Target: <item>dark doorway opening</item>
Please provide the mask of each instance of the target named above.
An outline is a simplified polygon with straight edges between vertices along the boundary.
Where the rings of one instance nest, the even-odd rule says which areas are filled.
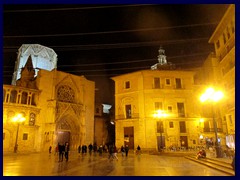
[[[134,149],[134,127],[124,127],[124,143],[125,147],[127,144],[129,147],[129,149]]]
[[[165,146],[165,136],[157,136],[157,139],[158,151],[161,151]]]
[[[180,136],[180,138],[181,148],[188,149],[188,137],[186,136]]]

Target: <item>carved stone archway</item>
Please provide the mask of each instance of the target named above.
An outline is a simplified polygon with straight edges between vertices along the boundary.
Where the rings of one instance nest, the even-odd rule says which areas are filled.
[[[63,116],[57,121],[56,126],[56,144],[60,143],[62,144],[66,142],[69,142],[71,150],[77,150],[78,144],[79,146],[80,138],[80,125],[76,122],[78,122],[76,118],[70,115],[66,115],[64,116]]]

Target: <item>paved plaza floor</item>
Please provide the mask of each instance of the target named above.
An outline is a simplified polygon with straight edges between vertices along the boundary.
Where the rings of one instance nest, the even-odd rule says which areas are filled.
[[[93,154],[90,156],[89,154],[83,155],[76,152],[70,152],[69,157],[69,161],[63,160],[63,162],[58,162],[58,155],[51,154],[50,156],[47,152],[44,153],[20,154],[7,154],[3,156],[3,176],[231,176],[224,173],[210,168],[187,159],[182,156],[160,155],[154,155],[146,154],[136,155],[132,152],[129,153],[128,157],[122,156],[119,152],[118,159],[108,159],[108,154],[104,153],[101,157],[97,154]]]

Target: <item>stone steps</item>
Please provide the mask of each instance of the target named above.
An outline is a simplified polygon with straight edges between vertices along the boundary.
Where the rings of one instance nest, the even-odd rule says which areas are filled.
[[[235,173],[232,167],[230,162],[228,162],[216,159],[217,158],[207,158],[209,157],[204,158],[196,159],[196,155],[189,155],[184,157],[188,159],[204,165],[209,167],[231,175],[235,176]]]

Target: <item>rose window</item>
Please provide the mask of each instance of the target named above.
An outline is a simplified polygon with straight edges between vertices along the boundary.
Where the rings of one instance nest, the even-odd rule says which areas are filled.
[[[74,92],[72,88],[66,85],[64,85],[58,88],[57,97],[59,101],[66,102],[74,102],[75,97]]]

